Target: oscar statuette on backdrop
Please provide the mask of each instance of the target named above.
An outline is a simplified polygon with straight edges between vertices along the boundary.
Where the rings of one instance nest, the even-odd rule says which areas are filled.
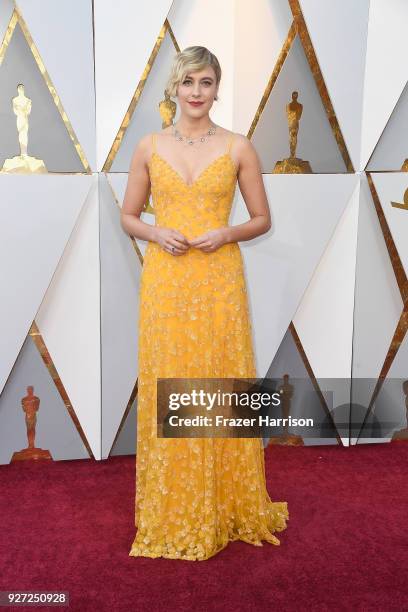
[[[281,396],[282,418],[288,420],[290,412],[291,402],[294,391],[294,386],[289,383],[289,375],[285,374],[283,377],[283,382],[277,389]],[[304,445],[303,439],[301,436],[289,433],[288,421],[284,426],[284,433],[270,438],[269,445],[286,445],[293,446]]]
[[[28,395],[21,400],[22,408],[25,413],[25,417],[28,443],[28,447],[19,451],[13,453],[11,461],[12,462],[23,460],[51,460],[52,458],[50,453],[48,450],[44,450],[35,446],[35,438],[37,418],[37,413],[39,409],[40,399],[33,394],[34,386],[28,386],[27,389]]]
[[[16,120],[20,150],[20,155],[6,159],[0,172],[5,173],[23,174],[30,173],[47,173],[47,169],[43,160],[37,158],[32,156],[28,155],[28,140],[29,118],[32,106],[32,102],[30,98],[26,97],[24,90],[24,85],[20,83],[17,87],[18,95],[12,99],[13,111],[16,116]]]
[[[286,112],[289,131],[290,157],[276,162],[273,172],[277,174],[282,173],[313,173],[309,162],[296,157],[296,153],[299,125],[303,110],[303,105],[298,102],[298,91],[292,91],[292,101],[286,105]]]

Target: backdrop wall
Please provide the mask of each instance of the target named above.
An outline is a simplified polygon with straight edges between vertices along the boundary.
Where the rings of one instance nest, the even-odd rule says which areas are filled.
[[[408,5],[404,0],[228,0],[183,0],[136,3],[131,0],[3,0],[0,5],[0,171],[1,230],[0,463],[10,463],[28,444],[26,415],[36,412],[35,445],[57,460],[135,453],[136,442],[138,289],[146,242],[131,239],[121,230],[120,214],[132,152],[142,134],[162,129],[158,108],[174,53],[192,44],[206,45],[219,57],[223,72],[219,95],[211,114],[215,122],[249,137],[259,153],[274,224],[267,234],[240,244],[244,257],[254,334],[258,376],[305,378],[319,401],[320,418],[332,423],[337,435],[302,439],[303,444],[341,444],[388,441],[406,426],[408,364],[408,96],[407,39]],[[291,161],[287,107],[295,90],[303,110],[297,128],[296,162]],[[344,423],[360,418],[367,427],[391,420],[394,425],[387,435],[369,438],[354,429],[344,434]],[[231,224],[250,218],[237,185]],[[294,396],[292,415],[303,414],[302,401]],[[141,219],[155,223],[151,201]],[[28,157],[21,156],[25,142]]]

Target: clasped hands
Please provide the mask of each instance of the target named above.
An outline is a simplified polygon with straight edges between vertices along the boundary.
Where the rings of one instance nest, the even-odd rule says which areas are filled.
[[[155,241],[166,251],[175,256],[183,255],[192,247],[202,250],[204,252],[213,252],[228,242],[228,227],[222,227],[208,231],[189,241],[182,233],[177,230],[169,228],[156,227],[156,232]]]

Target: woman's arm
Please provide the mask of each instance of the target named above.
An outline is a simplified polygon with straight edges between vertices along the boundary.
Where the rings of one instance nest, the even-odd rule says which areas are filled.
[[[236,144],[235,150],[238,162],[238,181],[240,189],[248,210],[251,219],[245,223],[225,228],[227,242],[235,242],[249,240],[268,231],[271,227],[271,216],[267,196],[265,191],[259,159],[256,150],[248,138],[238,133],[234,140]]]
[[[150,135],[145,135],[139,142],[133,154],[130,165],[127,185],[122,207],[121,216],[121,224],[123,229],[130,235],[143,240],[150,241],[154,240],[155,231],[155,227],[140,220],[140,216],[142,212],[150,192],[150,179],[147,165],[150,152]]]
[[[176,256],[185,254],[189,248],[188,240],[182,233],[175,229],[150,225],[142,221],[140,217],[150,192],[150,179],[148,167],[148,161],[151,155],[151,135],[148,134],[141,139],[134,152],[129,169],[127,186],[121,212],[121,226],[130,235],[140,239],[157,243],[165,250]]]

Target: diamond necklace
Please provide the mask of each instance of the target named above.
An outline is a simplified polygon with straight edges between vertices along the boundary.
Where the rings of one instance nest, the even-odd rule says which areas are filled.
[[[182,135],[173,124],[173,134],[177,140],[182,141],[186,144],[193,145],[197,142],[205,142],[208,136],[214,135],[216,132],[216,125],[212,124],[210,128],[203,135],[193,138]]]

